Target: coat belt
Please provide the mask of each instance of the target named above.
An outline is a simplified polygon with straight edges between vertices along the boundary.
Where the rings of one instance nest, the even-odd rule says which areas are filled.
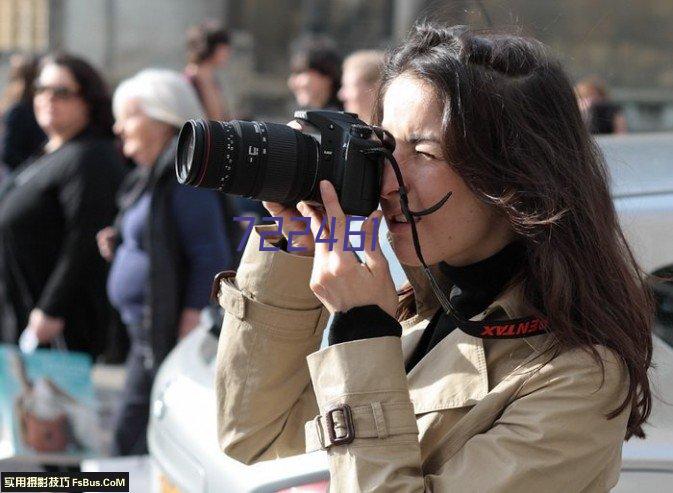
[[[336,406],[327,410],[305,424],[306,453],[318,450],[326,450],[331,447],[349,443],[358,438],[385,438],[391,436],[406,434],[419,434],[412,403],[408,402],[389,403],[373,402],[368,405],[355,406],[351,408],[346,405]]]

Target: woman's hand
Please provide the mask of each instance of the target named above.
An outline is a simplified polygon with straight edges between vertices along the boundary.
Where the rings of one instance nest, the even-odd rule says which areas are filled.
[[[33,332],[41,344],[45,344],[50,342],[62,332],[64,328],[64,318],[50,317],[41,310],[36,308],[30,312],[28,324],[25,330]]]
[[[347,239],[346,232],[346,217],[338,201],[337,193],[330,182],[324,180],[319,184],[329,226],[331,218],[335,218],[335,230],[331,236],[337,240],[336,246],[330,251],[326,243],[318,243],[315,247],[315,256],[310,284],[312,290],[331,313],[343,312],[358,306],[377,305],[393,317],[396,313],[398,298],[387,261],[381,250],[371,238],[377,232],[373,222],[381,220],[382,215],[381,211],[374,211],[363,223],[362,230],[365,234],[364,243],[364,253],[365,263],[360,263],[352,251],[344,251],[344,243]],[[303,215],[310,218],[313,235],[317,236],[322,220],[322,215],[306,204],[300,202],[299,209]]]
[[[116,240],[118,233],[117,229],[111,226],[108,226],[98,232],[96,235],[97,244],[101,255],[106,261],[111,262],[114,256]]]
[[[264,207],[268,210],[271,216],[282,217],[282,226],[283,234],[287,239],[289,233],[293,231],[295,232],[304,230],[306,225],[300,221],[292,219],[303,216],[296,208],[283,205],[283,204],[271,202],[263,202]],[[305,250],[298,250],[291,252],[294,254],[312,256],[314,252],[314,242],[311,235],[294,235],[292,243],[292,247],[300,247]]]

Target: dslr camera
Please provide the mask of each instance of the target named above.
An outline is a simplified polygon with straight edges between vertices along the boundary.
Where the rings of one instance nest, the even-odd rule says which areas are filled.
[[[365,124],[352,113],[323,110],[295,111],[294,118],[303,124],[305,131],[298,131],[286,125],[274,123],[236,120],[228,122],[191,120],[184,124],[179,136],[176,160],[178,182],[196,187],[215,189],[225,193],[261,200],[293,205],[301,200],[320,205],[319,181],[326,179],[334,185],[342,208],[346,214],[367,216],[378,207],[385,154],[382,147],[384,141],[391,147],[392,137],[379,128]]]

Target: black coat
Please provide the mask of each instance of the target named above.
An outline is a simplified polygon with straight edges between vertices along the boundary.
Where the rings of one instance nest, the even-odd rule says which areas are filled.
[[[69,349],[86,351],[94,355],[99,354],[103,348],[111,311],[105,292],[107,265],[98,252],[95,236],[98,231],[110,223],[115,213],[115,195],[125,173],[120,155],[111,138],[96,137],[86,130],[53,152],[26,162],[4,181],[0,190],[0,282],[4,282],[5,308],[12,309],[16,323],[13,328],[3,327],[3,333],[18,336],[26,325],[30,311],[40,307],[47,315],[65,318],[65,340]]]
[[[3,131],[0,140],[0,161],[4,163],[10,169],[14,169],[22,163],[33,154],[37,152],[46,139],[45,135],[37,123],[33,110],[32,102],[28,101],[22,101],[9,108],[3,117]]]

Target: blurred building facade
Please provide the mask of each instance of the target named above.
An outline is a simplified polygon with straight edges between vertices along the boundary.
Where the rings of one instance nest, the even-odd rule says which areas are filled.
[[[415,19],[422,17],[483,27],[492,25],[533,35],[550,45],[561,56],[572,77],[578,78],[596,73],[606,80],[617,100],[625,102],[638,129],[661,127],[673,128],[673,28],[673,0],[262,0],[0,0],[0,78],[8,60],[5,54],[17,51],[42,52],[61,49],[84,55],[104,71],[112,85],[144,67],[159,66],[181,69],[184,63],[184,32],[187,27],[206,18],[216,19],[232,30],[235,50],[231,65],[222,77],[227,94],[239,114],[283,120],[289,115],[289,92],[285,83],[288,73],[288,57],[292,41],[308,33],[328,34],[336,39],[345,54],[357,48],[386,48],[400,39]]]

